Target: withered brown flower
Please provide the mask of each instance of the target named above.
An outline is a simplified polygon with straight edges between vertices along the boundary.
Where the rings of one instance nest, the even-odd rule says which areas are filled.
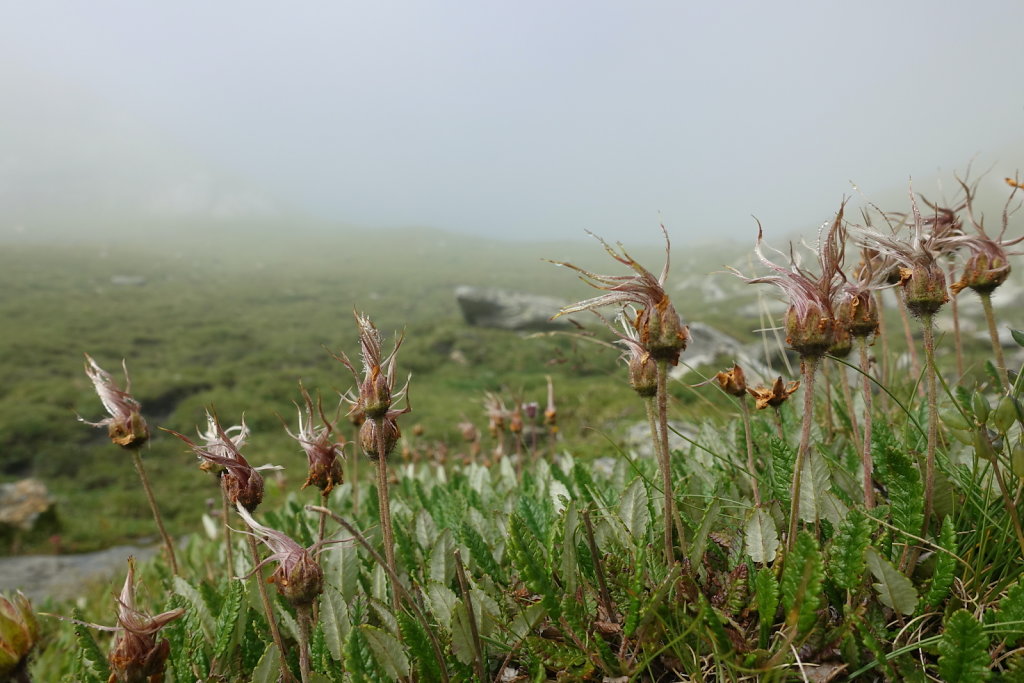
[[[792,394],[796,392],[800,385],[800,381],[792,381],[787,384],[783,383],[783,379],[780,375],[770,387],[760,386],[751,388],[747,388],[748,393],[755,399],[755,407],[760,410],[770,407],[776,408],[782,405]]]
[[[96,427],[107,427],[109,436],[112,442],[124,448],[139,448],[150,438],[149,429],[141,414],[141,405],[131,394],[131,383],[124,360],[122,366],[125,377],[125,390],[119,389],[109,374],[99,366],[91,356],[85,354],[86,361],[85,370],[109,416],[97,422],[89,422],[80,417],[78,419],[86,424]]]
[[[308,476],[302,488],[312,485],[320,489],[324,495],[328,495],[336,484],[343,483],[342,465],[339,458],[343,457],[344,438],[339,434],[340,442],[333,439],[335,425],[324,413],[322,403],[318,395],[315,412],[320,416],[321,425],[315,425],[315,419],[313,402],[308,392],[300,382],[300,390],[304,403],[303,407],[297,406],[298,414],[298,431],[294,433],[286,427],[288,434],[300,444],[308,459]]]
[[[714,378],[719,384],[722,390],[731,395],[738,397],[743,397],[748,391],[744,370],[735,362],[732,369],[718,372]]]

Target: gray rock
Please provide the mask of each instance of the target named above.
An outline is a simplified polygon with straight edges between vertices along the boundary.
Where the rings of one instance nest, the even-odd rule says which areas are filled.
[[[751,381],[759,377],[766,381],[777,376],[778,372],[773,372],[771,368],[758,358],[761,353],[760,345],[747,345],[719,330],[700,322],[691,322],[689,326],[691,340],[687,349],[682,356],[680,365],[672,371],[672,376],[678,379],[687,373],[689,368],[702,367],[719,370],[723,369],[735,362],[742,367]]]
[[[470,286],[458,286],[455,291],[455,297],[464,319],[469,325],[510,330],[549,330],[571,328],[571,323],[564,317],[553,321],[549,319],[569,302],[557,298],[498,289],[481,288]]]
[[[30,478],[11,483],[0,484],[0,526],[6,526],[25,531],[31,530],[39,518],[53,508],[54,502],[45,485],[39,480]]]
[[[157,552],[157,548],[146,548],[131,546],[117,546],[99,552],[79,554],[0,557],[0,585],[6,590],[20,590],[36,603],[46,598],[57,600],[78,598],[86,585],[107,581],[120,574],[121,581],[127,569],[127,559],[130,555],[142,560],[150,558]]]

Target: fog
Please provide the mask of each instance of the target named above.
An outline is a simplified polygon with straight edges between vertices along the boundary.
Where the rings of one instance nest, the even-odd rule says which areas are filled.
[[[755,213],[770,233],[806,229],[828,220],[852,182],[878,201],[904,196],[908,179],[928,188],[972,161],[994,186],[1024,163],[1024,90],[1019,87],[1024,2],[943,3],[874,1],[855,3],[582,2],[200,2],[148,3],[99,1],[7,3],[0,16],[0,238],[103,236],[103,229],[130,224],[135,235],[213,224],[346,226],[363,230],[429,228],[508,239],[575,239],[588,229],[617,240],[656,239],[660,220],[678,241],[753,238]]]

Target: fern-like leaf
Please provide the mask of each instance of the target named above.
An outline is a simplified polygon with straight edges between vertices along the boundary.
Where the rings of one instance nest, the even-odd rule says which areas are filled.
[[[97,644],[89,628],[81,624],[75,623],[74,631],[82,656],[97,677],[102,680],[106,680],[111,675],[106,658]],[[72,613],[74,620],[83,621],[81,611],[76,607]]]
[[[938,665],[940,674],[945,683],[975,683],[987,680],[990,674],[989,668],[988,639],[980,622],[968,611],[962,609],[953,613],[946,622],[944,630],[938,645],[940,655]]]
[[[759,646],[767,649],[779,602],[779,585],[772,571],[767,568],[762,568],[754,576],[753,583],[754,601],[759,617]]]
[[[1000,600],[998,608],[993,617],[992,622],[999,630],[1000,634],[1010,646],[1015,646],[1024,636],[1024,580],[1019,580],[1016,584],[1010,587],[1005,596]]]
[[[947,515],[943,520],[938,543],[939,547],[948,552],[937,552],[934,573],[928,591],[925,596],[924,604],[928,606],[938,606],[946,597],[955,577],[956,559],[952,554],[958,554],[958,545],[956,541],[956,534],[951,515]]]
[[[216,636],[214,641],[213,658],[218,661],[222,660],[227,653],[232,643],[243,607],[244,589],[241,581],[232,581],[227,594],[221,606],[219,615],[217,619]]]
[[[920,472],[888,429],[881,429],[876,432],[872,445],[879,479],[884,482],[889,492],[893,525],[906,533],[919,534],[923,525],[924,491]]]
[[[797,536],[795,546],[785,559],[782,581],[782,598],[787,614],[787,622],[796,626],[799,634],[807,633],[814,625],[822,598],[822,586],[824,578],[823,562],[814,536],[806,531],[800,531]]]
[[[852,509],[840,526],[838,531],[832,541],[828,560],[829,576],[838,588],[854,591],[861,585],[866,567],[865,562],[865,553],[876,524],[862,512]]]

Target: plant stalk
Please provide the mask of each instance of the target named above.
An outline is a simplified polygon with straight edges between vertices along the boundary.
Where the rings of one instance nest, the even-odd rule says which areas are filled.
[[[750,416],[750,408],[746,400],[746,396],[740,396],[738,399],[740,404],[745,436],[747,452],[747,467],[751,480],[752,494],[756,508],[761,506],[761,500],[758,480],[755,469],[754,454]]]
[[[793,482],[791,492],[791,506],[787,544],[788,549],[792,550],[795,545],[795,541],[800,514],[800,499],[802,470],[809,448],[811,426],[813,421],[813,394],[816,371],[821,357],[815,356],[804,356],[801,364],[802,376],[802,387],[804,391],[803,413],[801,435],[794,471]]]
[[[868,349],[868,337],[858,337],[858,343],[860,354],[860,364],[864,405],[864,428],[861,449],[861,459],[864,478],[864,498],[865,508],[869,510],[874,508],[875,502],[873,479],[872,432],[872,403],[871,382],[869,374],[870,365]]]
[[[233,575],[235,571],[235,566],[233,558],[233,552],[231,535],[231,531],[229,523],[229,517],[230,503],[228,493],[225,484],[224,476],[220,476],[219,478],[222,495],[222,518],[226,557],[229,573]]]
[[[131,448],[130,450],[134,464],[140,478],[160,534],[162,538],[171,568],[174,575],[179,575],[178,567],[172,541],[165,528],[158,508],[157,503],[144,468],[138,448]]]
[[[664,548],[666,565],[671,566],[674,561],[673,540],[673,534],[672,530],[674,519],[673,496],[668,438],[667,395],[667,360],[657,360],[657,396],[658,418],[657,424],[660,432],[657,436],[660,450],[659,462],[662,478],[664,501]]]
[[[296,612],[298,625],[299,643],[299,659],[301,679],[302,683],[309,683],[310,675],[310,654],[309,649],[310,633],[312,629],[312,618],[311,607],[308,605],[296,606]]]
[[[474,650],[474,668],[480,683],[489,683],[485,671],[483,652],[468,583],[460,551],[457,547],[454,551],[457,577],[464,605],[466,609],[470,628],[472,642]]]
[[[996,361],[996,366],[1004,386],[1004,390],[1008,391],[1011,387],[1002,347],[1000,342],[993,309],[990,292],[978,292],[980,298],[982,303],[988,328],[989,335]]]
[[[839,374],[840,382],[840,386],[844,401],[847,408],[847,413],[850,423],[850,433],[855,448],[858,453],[862,452],[862,443],[861,434],[857,417],[854,407],[853,395],[846,366],[837,363],[836,368]]]
[[[934,492],[935,466],[935,454],[938,436],[937,384],[934,354],[934,345],[933,314],[924,314],[921,318],[923,330],[926,365],[925,371],[928,412],[927,448],[925,465],[924,508],[924,521],[921,535],[926,538],[932,512]]]
[[[964,364],[961,333],[958,306],[958,301],[956,293],[951,295],[950,300],[953,324],[953,335],[956,359],[957,377],[957,382],[964,376]],[[947,282],[955,282],[954,267],[950,262]]]
[[[379,513],[386,559],[392,574],[397,577],[397,569],[395,561],[393,531],[390,510],[388,475],[384,430],[382,425],[378,432],[377,486],[378,492]],[[391,603],[393,608],[397,614],[399,604],[398,600],[397,589],[393,587],[391,593]]]

